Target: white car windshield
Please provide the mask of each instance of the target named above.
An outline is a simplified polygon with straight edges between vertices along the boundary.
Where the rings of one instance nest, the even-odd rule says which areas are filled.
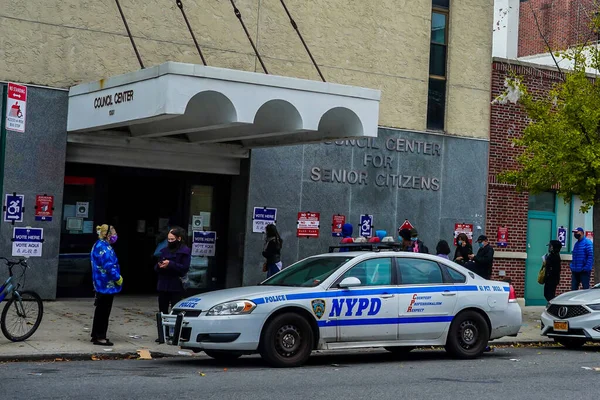
[[[262,285],[277,286],[306,287],[313,287],[318,285],[326,279],[332,274],[341,266],[354,257],[333,256],[324,256],[311,258],[298,262],[284,269],[279,273],[262,283]]]

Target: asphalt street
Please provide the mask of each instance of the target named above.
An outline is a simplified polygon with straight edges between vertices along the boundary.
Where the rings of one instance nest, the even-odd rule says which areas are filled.
[[[36,399],[204,399],[283,399],[288,400],[325,398],[329,400],[370,399],[457,399],[532,399],[580,399],[597,393],[596,385],[600,378],[600,345],[573,351],[555,347],[543,348],[503,348],[484,355],[481,359],[465,361],[451,359],[444,351],[424,350],[413,352],[405,359],[396,359],[389,353],[376,351],[334,355],[314,355],[305,367],[293,369],[273,369],[268,367],[257,357],[246,357],[232,363],[219,363],[211,360],[188,357],[147,360],[69,361],[0,364],[0,392],[3,398]]]

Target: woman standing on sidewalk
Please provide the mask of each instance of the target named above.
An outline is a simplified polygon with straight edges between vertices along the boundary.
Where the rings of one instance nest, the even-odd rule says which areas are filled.
[[[180,227],[172,227],[167,236],[167,246],[161,250],[161,255],[158,262],[154,268],[158,275],[158,280],[157,285],[159,309],[161,313],[168,314],[169,308],[173,306],[182,299],[184,290],[183,279],[189,271],[191,259],[191,252],[185,243],[185,231]]]
[[[106,336],[108,327],[109,319],[115,294],[120,292],[122,288],[123,279],[120,273],[120,269],[117,257],[111,245],[117,241],[117,234],[114,227],[105,224],[97,227],[98,241],[94,244],[91,253],[92,276],[95,293],[95,309],[91,337],[91,341],[96,345],[112,346],[113,344]]]
[[[266,237],[262,255],[266,258],[263,269],[263,272],[267,272],[267,278],[268,278],[282,270],[281,256],[282,240],[274,224],[268,224],[265,229]]]

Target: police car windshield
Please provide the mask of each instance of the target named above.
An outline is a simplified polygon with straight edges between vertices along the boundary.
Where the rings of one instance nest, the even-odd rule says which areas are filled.
[[[312,258],[298,262],[284,269],[279,273],[262,283],[262,285],[277,286],[304,287],[313,287],[318,285],[325,280],[341,266],[353,258],[349,256],[345,257],[341,256],[325,256]]]

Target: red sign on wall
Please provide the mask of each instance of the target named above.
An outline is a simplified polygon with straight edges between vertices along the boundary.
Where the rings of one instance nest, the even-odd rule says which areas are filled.
[[[508,243],[508,228],[506,227],[498,227],[497,234],[497,246],[500,247],[507,247]]]
[[[403,229],[412,229],[414,228],[410,221],[406,219],[402,225],[400,226],[399,231]]]
[[[52,221],[53,213],[53,208],[54,196],[38,195],[36,196],[35,217],[35,221]]]
[[[317,238],[319,237],[320,219],[320,213],[304,212],[298,212],[297,233],[297,237],[312,237]]]
[[[342,228],[345,223],[346,219],[347,218],[343,215],[334,215],[332,219],[332,236],[335,237],[341,237],[342,235]]]
[[[457,243],[457,238],[459,234],[463,233],[467,235],[470,244],[473,240],[473,224],[456,223],[455,225],[454,236],[454,244],[456,247]]]
[[[594,235],[593,231],[585,231],[585,237],[593,242],[594,239]]]

